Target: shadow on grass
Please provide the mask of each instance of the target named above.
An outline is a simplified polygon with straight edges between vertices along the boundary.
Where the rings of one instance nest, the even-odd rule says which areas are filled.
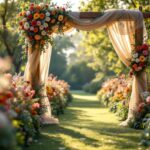
[[[115,121],[115,123],[111,122],[111,119],[109,122],[102,122],[103,120],[98,119],[93,120],[90,116],[90,112],[88,115],[85,110],[79,109],[82,108],[89,108],[93,109],[94,112],[94,107],[97,111],[97,108],[105,108],[97,101],[99,100],[88,100],[82,96],[81,100],[80,98],[75,98],[75,99],[69,107],[65,110],[65,114],[61,116],[60,117],[60,124],[59,126],[53,125],[49,126],[45,126],[42,131],[42,137],[39,142],[35,144],[30,148],[27,150],[60,150],[73,150],[82,150],[80,149],[75,149],[71,147],[73,143],[73,142],[68,145],[66,145],[65,141],[62,137],[63,135],[69,138],[67,139],[72,138],[76,140],[84,139],[86,139],[81,141],[82,143],[93,147],[98,150],[103,150],[100,146],[107,145],[116,149],[117,150],[136,150],[138,149],[138,145],[137,145],[140,140],[136,137],[140,137],[140,131],[135,130],[127,128],[120,127]],[[83,96],[87,95],[86,93],[79,91],[73,91],[74,94],[77,94]],[[89,133],[89,131],[93,133],[95,132],[96,138],[94,137],[89,136],[88,131]],[[81,129],[84,129],[84,135],[81,131]],[[109,118],[106,120],[108,121],[110,119]],[[109,116],[109,112],[108,114],[108,118]],[[98,116],[96,117],[100,117],[102,116]]]

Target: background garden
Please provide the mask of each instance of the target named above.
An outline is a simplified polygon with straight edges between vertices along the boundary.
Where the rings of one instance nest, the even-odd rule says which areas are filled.
[[[39,145],[41,134],[50,132],[50,138],[52,142],[45,144],[48,150],[50,145],[52,145],[54,149],[79,149],[69,146],[60,145],[57,135],[55,138],[55,131],[57,132],[56,135],[60,133],[68,134],[77,138],[82,142],[85,142],[88,146],[98,147],[96,140],[99,142],[97,136],[94,142],[91,137],[88,139],[76,133],[79,131],[75,128],[74,124],[70,124],[70,130],[64,128],[68,125],[64,118],[70,122],[75,120],[83,122],[82,118],[75,118],[76,116],[84,114],[85,112],[93,115],[93,121],[95,124],[98,118],[103,118],[105,120],[102,116],[98,116],[99,113],[92,114],[92,110],[97,112],[97,105],[99,111],[103,105],[103,109],[104,112],[108,110],[116,114],[117,118],[112,119],[112,127],[105,128],[106,132],[102,136],[105,145],[109,144],[105,136],[110,129],[110,137],[114,136],[112,131],[117,132],[119,131],[114,129],[117,128],[117,120],[122,121],[127,118],[132,78],[129,74],[129,68],[123,65],[116,54],[109,40],[106,29],[96,30],[88,32],[80,31],[72,31],[64,35],[63,38],[59,36],[55,37],[54,42],[55,46],[53,46],[51,62],[49,73],[49,77],[46,83],[46,86],[48,97],[51,103],[53,115],[59,117],[62,123],[61,127],[55,126],[45,128],[41,125],[40,116],[42,110],[40,108],[40,97],[35,92],[28,81],[24,81],[23,76],[27,59],[27,53],[23,50],[24,42],[20,34],[18,13],[33,2],[40,3],[40,0],[4,0],[0,2],[0,86],[0,149],[5,150],[15,150],[30,147],[30,149],[37,149]],[[130,139],[135,142],[120,146],[119,143],[120,137],[117,137],[112,145],[118,144],[118,147],[109,147],[112,149],[136,149],[140,144],[143,145],[140,149],[146,149],[150,144],[150,95],[147,91],[146,93],[141,93],[145,102],[140,104],[139,109],[139,113],[130,125],[130,127],[139,130],[121,129],[123,127],[118,127],[119,130],[123,135],[126,131]],[[98,11],[102,12],[108,9],[116,8],[117,9],[138,9],[141,4],[144,12],[150,11],[150,0],[92,0],[90,1],[83,1],[79,2],[79,11]],[[100,126],[95,125],[95,129],[91,127],[88,129],[97,131],[105,127],[99,121]],[[148,35],[150,37],[150,20],[145,20],[146,24]],[[78,107],[83,109],[89,106],[90,108],[82,112],[82,109],[75,109]],[[88,121],[81,124],[82,128],[87,125],[88,127]],[[87,129],[84,134],[88,136],[95,136],[89,134]],[[150,79],[150,67],[146,70]],[[78,143],[82,150],[85,145]],[[42,137],[42,143],[46,141],[46,137]],[[130,131],[132,134],[137,133],[134,137],[130,136]],[[106,118],[107,117],[112,114],[107,112]],[[97,95],[97,98],[93,97],[91,94]],[[109,148],[104,146],[102,149],[109,149]],[[88,93],[79,92],[79,90],[84,91]],[[42,1],[50,3],[48,0]],[[62,137],[66,140],[68,137]],[[150,40],[148,40],[148,44],[150,44]],[[40,91],[42,87],[38,87]],[[125,139],[125,135],[121,136]],[[83,140],[87,139],[87,143]],[[59,147],[55,147],[58,143]],[[77,132],[72,132],[73,129]],[[90,102],[90,97],[92,101]]]

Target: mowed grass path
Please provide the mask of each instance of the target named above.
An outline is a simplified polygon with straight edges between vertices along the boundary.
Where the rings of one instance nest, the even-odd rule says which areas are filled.
[[[85,93],[81,91],[73,91],[74,100],[66,110],[64,115],[60,116],[60,123],[58,126],[54,125],[50,125],[43,128],[41,137],[38,141],[26,150],[143,150],[144,148],[139,146],[138,144],[140,140],[141,131],[136,130],[122,127],[120,127],[116,117],[114,114],[109,112],[108,108],[101,106],[99,102],[96,97],[96,96]]]

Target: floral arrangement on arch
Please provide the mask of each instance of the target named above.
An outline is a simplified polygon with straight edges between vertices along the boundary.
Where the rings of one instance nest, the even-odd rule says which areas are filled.
[[[145,69],[146,69],[147,64],[148,66],[149,58],[149,45],[145,44],[144,44],[140,46],[137,46],[135,50],[134,50],[132,54],[132,58],[130,66],[131,68],[130,75],[136,74],[135,75],[139,73],[140,72],[141,72]]]
[[[39,4],[31,3],[29,7],[25,8],[27,9],[23,11],[19,14],[19,17],[21,17],[20,26],[20,30],[21,30],[23,35],[25,38],[25,44],[23,47],[24,49],[33,48],[37,49],[42,50],[44,49],[44,45],[48,43],[49,42],[53,42],[52,34],[54,33],[61,34],[71,26],[67,23],[67,17],[68,11],[65,10],[70,6],[68,5],[67,4],[65,9],[65,7],[59,7],[55,4],[48,5],[48,4],[41,3]]]

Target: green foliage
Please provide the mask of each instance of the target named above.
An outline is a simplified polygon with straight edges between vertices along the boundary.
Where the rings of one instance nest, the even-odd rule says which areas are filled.
[[[74,46],[74,45],[71,41],[70,37],[66,36],[63,36],[63,38],[59,37],[56,37],[54,41],[55,43],[55,44],[52,50],[51,62],[50,65],[51,63],[50,68],[50,73],[54,74],[60,78],[63,78],[63,75],[65,71],[67,68],[67,58],[66,54],[67,56],[66,52],[69,48],[73,48]]]
[[[64,79],[69,82],[69,83],[71,86],[71,88],[76,89],[81,89],[83,85],[91,81],[94,77],[95,76],[95,72],[91,68],[87,66],[87,62],[85,61],[80,61],[72,65],[68,66],[66,73],[64,76]]]

